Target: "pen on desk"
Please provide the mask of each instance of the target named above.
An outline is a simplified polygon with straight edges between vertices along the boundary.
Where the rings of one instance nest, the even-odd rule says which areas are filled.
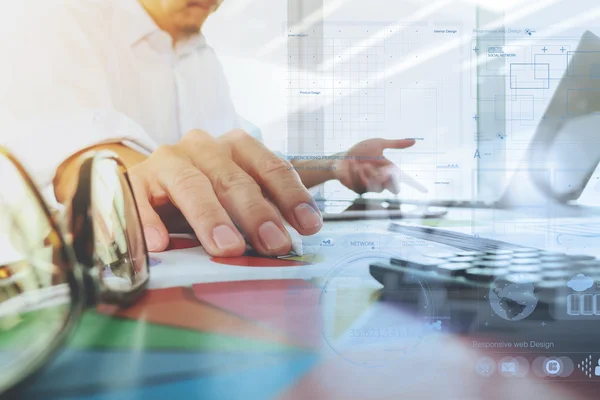
[[[289,234],[291,238],[292,242],[292,252],[293,252],[298,256],[302,256],[303,254],[303,248],[302,237],[295,229],[291,227],[286,225],[285,227]]]

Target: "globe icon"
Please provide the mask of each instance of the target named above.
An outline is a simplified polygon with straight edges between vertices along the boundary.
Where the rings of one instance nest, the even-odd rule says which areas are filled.
[[[489,301],[492,308],[495,313],[502,318],[509,321],[518,321],[526,318],[531,315],[537,306],[538,300],[534,293],[535,288],[533,282],[525,273],[521,275],[510,275],[497,278],[492,284],[489,291]]]

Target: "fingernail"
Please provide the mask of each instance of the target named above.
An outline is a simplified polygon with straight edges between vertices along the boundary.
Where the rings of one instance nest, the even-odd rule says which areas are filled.
[[[275,250],[283,247],[289,244],[288,238],[274,222],[269,221],[264,223],[260,226],[258,230],[258,234],[265,247],[269,250]]]
[[[233,230],[232,228],[226,225],[221,225],[213,228],[213,239],[218,248],[222,250],[232,247],[238,246],[240,244],[240,240],[237,234]]]
[[[310,229],[322,225],[321,217],[312,206],[306,203],[302,203],[295,208],[294,212],[296,219],[303,229]]]
[[[156,251],[160,249],[162,243],[162,239],[160,233],[156,228],[149,226],[145,226],[143,230],[144,230],[144,234],[147,246],[149,251]]]

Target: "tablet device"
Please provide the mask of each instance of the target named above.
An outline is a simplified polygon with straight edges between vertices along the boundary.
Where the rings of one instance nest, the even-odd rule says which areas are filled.
[[[324,221],[374,220],[377,219],[415,219],[438,218],[447,214],[447,210],[430,210],[425,207],[418,208],[409,211],[401,210],[401,205],[399,201],[395,199],[371,199],[359,198],[353,201],[335,200],[325,200],[318,204],[323,213],[323,217]]]

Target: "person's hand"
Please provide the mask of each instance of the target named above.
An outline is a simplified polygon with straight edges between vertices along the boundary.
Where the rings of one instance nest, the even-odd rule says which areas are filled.
[[[403,149],[415,145],[415,140],[411,139],[390,140],[377,138],[363,141],[355,145],[346,152],[341,154],[342,157],[335,161],[333,170],[336,179],[350,189],[360,194],[367,192],[381,192],[386,189],[396,194],[400,191],[399,184],[405,183],[423,192],[427,191],[425,187],[403,172],[394,164],[383,156],[383,150],[388,149]]]
[[[160,213],[165,220],[161,220],[158,210],[177,207],[208,253],[214,256],[240,256],[245,250],[244,234],[258,252],[268,255],[280,255],[288,253],[291,248],[291,239],[283,224],[283,218],[304,236],[318,232],[322,225],[322,217],[311,196],[289,163],[268,150],[264,145],[243,131],[237,129],[216,139],[204,131],[194,130],[185,135],[178,144],[159,147],[149,158],[129,169],[129,174],[135,194],[149,250],[162,252],[169,244],[166,214]]]

